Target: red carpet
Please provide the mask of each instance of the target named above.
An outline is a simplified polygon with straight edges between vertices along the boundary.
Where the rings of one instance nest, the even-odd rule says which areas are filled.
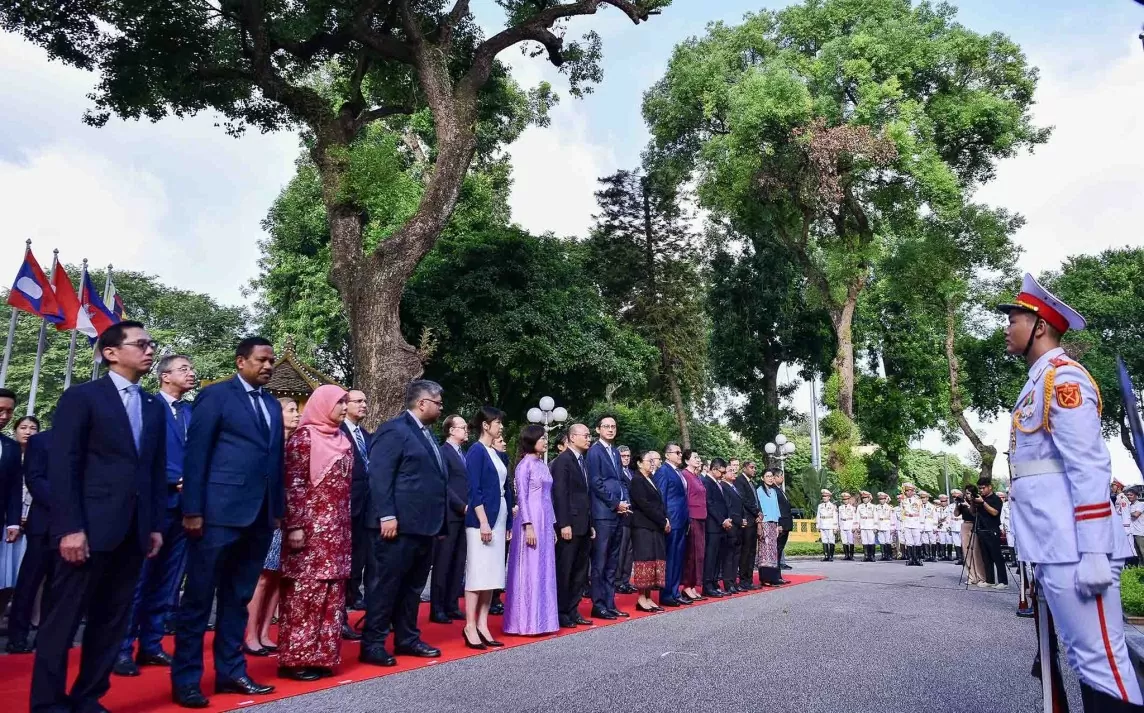
[[[274,694],[255,699],[236,695],[214,695],[210,632],[205,647],[206,658],[203,690],[213,705],[206,711],[229,711],[264,702],[310,693],[340,685],[362,681],[478,655],[490,654],[497,650],[479,651],[465,648],[461,637],[462,621],[449,626],[428,623],[428,606],[421,606],[420,622],[423,640],[441,649],[443,657],[433,660],[397,656],[398,666],[389,668],[362,665],[357,660],[359,644],[347,641],[342,648],[343,663],[334,677],[310,683],[296,682],[277,678],[277,658],[247,657],[249,673],[254,680],[276,686]],[[169,669],[146,667],[139,678],[112,677],[112,689],[100,702],[114,713],[172,713],[185,711],[171,702]],[[33,659],[32,655],[0,655],[0,700],[5,701],[3,709],[9,713],[27,713]],[[670,609],[660,615],[637,612],[635,605],[636,595],[617,595],[617,606],[631,614],[631,619],[612,621],[596,620],[596,626],[562,630],[550,636],[530,637],[501,635],[499,617],[490,618],[491,631],[510,648],[614,625],[649,616],[668,616],[685,608]],[[786,574],[792,586],[824,578],[820,576]],[[74,647],[70,656],[70,671],[73,677],[78,671],[80,648]],[[173,647],[173,637],[166,637],[164,646],[170,654]],[[581,609],[586,617],[590,611],[590,601],[585,600]],[[743,597],[775,590],[763,589],[735,596]],[[687,608],[692,608],[721,600],[709,599]],[[362,612],[351,612],[351,621],[356,623]],[[387,647],[392,651],[392,639]]]

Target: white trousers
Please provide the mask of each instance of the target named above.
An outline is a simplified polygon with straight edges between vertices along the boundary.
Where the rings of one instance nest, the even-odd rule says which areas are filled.
[[[1084,600],[1075,589],[1077,564],[1038,564],[1035,568],[1035,577],[1051,611],[1057,631],[1066,648],[1069,665],[1086,684],[1113,697],[1139,705],[1144,703],[1124,639],[1120,586],[1120,572],[1124,562],[1112,560],[1113,583],[1101,596]]]
[[[962,547],[960,528],[950,532],[949,535],[950,539],[950,543],[957,547]]]
[[[943,545],[947,545],[951,544],[950,538],[950,534],[947,530],[942,530],[937,533],[938,537],[938,544]]]
[[[922,544],[934,544],[936,541],[936,533],[932,530],[927,530],[923,529],[921,535],[922,538],[921,541]]]
[[[877,544],[875,533],[877,531],[870,529],[863,529],[861,532],[861,544],[866,545],[873,545]]]
[[[831,528],[832,529],[824,529],[820,530],[821,542],[825,544],[835,544],[835,530]]]
[[[919,529],[909,528],[905,528],[899,532],[902,539],[902,543],[906,546],[920,546],[922,543],[922,531]]]
[[[890,530],[877,530],[877,545],[888,545],[893,543],[891,532]]]
[[[847,545],[854,545],[854,535],[853,530],[848,527],[843,527],[840,532],[842,544]]]

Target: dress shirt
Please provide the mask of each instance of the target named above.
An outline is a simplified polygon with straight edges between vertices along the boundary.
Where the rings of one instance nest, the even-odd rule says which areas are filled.
[[[126,408],[128,404],[129,394],[128,388],[138,383],[136,382],[131,382],[121,375],[113,371],[108,370],[108,374],[116,388],[123,404]],[[139,397],[142,398],[141,392]]]
[[[257,403],[261,411],[261,412],[268,431],[272,422],[268,411],[263,399],[258,398]],[[255,387],[246,382],[239,374],[238,379],[250,399],[249,392],[257,391],[264,392],[261,387]]]

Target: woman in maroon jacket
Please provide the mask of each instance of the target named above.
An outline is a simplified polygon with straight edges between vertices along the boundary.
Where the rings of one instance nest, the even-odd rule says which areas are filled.
[[[705,522],[707,517],[706,498],[706,490],[698,474],[702,466],[702,459],[696,451],[688,449],[682,452],[685,468],[682,473],[687,483],[687,491],[689,526],[685,548],[685,559],[681,584],[683,596],[691,600],[698,601],[706,598],[700,594],[704,562],[705,540]]]

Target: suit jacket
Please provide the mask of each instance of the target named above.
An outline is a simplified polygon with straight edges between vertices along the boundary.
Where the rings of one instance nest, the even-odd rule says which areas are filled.
[[[490,527],[495,524],[499,515],[502,490],[499,476],[487,447],[477,441],[466,451],[466,470],[468,486],[468,511],[465,517],[465,527],[470,528],[480,528],[480,522],[475,512],[476,506],[483,506],[485,515]],[[515,502],[511,468],[505,463],[507,474],[503,490],[503,495],[507,509],[506,530],[511,529],[512,509]],[[497,453],[504,464],[503,454]]]
[[[0,517],[4,517],[4,522],[0,523],[5,527],[17,527],[21,525],[23,492],[23,473],[21,449],[16,441],[6,436],[0,435]]]
[[[724,493],[718,482],[707,476],[701,476],[706,493],[707,516],[706,523],[706,531],[710,533],[724,532],[722,523],[730,517],[728,506]]]
[[[746,516],[743,500],[739,493],[733,484],[723,482],[721,485],[728,507],[728,514],[732,521],[733,527],[732,531],[736,531],[742,527],[742,521]]]
[[[50,521],[51,488],[48,471],[52,440],[54,431],[50,429],[38,433],[29,439],[24,456],[24,476],[26,485],[32,497],[32,501],[25,526],[26,533],[30,535],[45,535],[49,533]]]
[[[187,436],[183,470],[182,500],[184,515],[204,517],[205,524],[232,527],[246,527],[254,524],[266,502],[266,524],[271,526],[285,514],[284,435],[281,407],[271,395],[263,389],[261,399],[270,418],[267,436],[255,419],[261,419],[239,376],[230,379],[205,387],[196,398]]]
[[[556,530],[570,526],[574,536],[581,537],[589,534],[591,525],[592,496],[589,488],[586,464],[582,470],[577,461],[575,453],[572,448],[568,448],[551,462],[550,469],[553,479],[552,494]]]
[[[168,509],[175,508],[180,505],[180,492],[175,486],[183,480],[183,471],[186,448],[186,437],[191,420],[192,408],[189,402],[182,404],[181,409],[183,424],[176,421],[174,415],[165,398],[161,395],[157,395],[157,399],[163,407],[166,427],[165,431],[166,445],[165,471],[168,488],[166,505]]]
[[[663,533],[668,520],[665,503],[660,492],[651,481],[641,475],[633,476],[630,488],[630,495],[633,512],[629,519],[631,527]]]
[[[67,534],[85,532],[91,550],[97,552],[113,551],[134,533],[129,532],[133,522],[139,548],[146,553],[150,546],[150,533],[159,531],[164,518],[166,499],[165,452],[166,444],[163,406],[156,397],[144,391],[140,392],[142,428],[139,448],[136,447],[127,413],[118,390],[109,375],[96,380],[72,386],[61,396],[56,408],[48,468],[51,493],[50,504],[50,533],[55,541]]]
[[[776,488],[780,515],[778,523],[784,531],[789,532],[793,529],[793,520],[790,502],[782,488]]]
[[[399,535],[435,536],[446,533],[447,475],[438,462],[439,452],[435,443],[425,437],[421,424],[406,410],[383,424],[375,433],[370,445],[368,474],[370,491],[366,527],[379,530],[381,518],[396,517]]]
[[[746,518],[753,522],[757,516],[761,513],[761,508],[755,490],[750,481],[745,474],[739,472],[734,482],[734,486],[741,499]]]
[[[707,494],[705,485],[706,479],[685,469],[684,476],[688,481],[689,486],[687,492],[688,515],[689,519],[704,520],[707,518],[707,507],[706,502]]]
[[[356,518],[364,511],[369,496],[369,482],[368,473],[365,462],[372,435],[359,425],[367,452],[362,454],[347,424],[343,421],[340,428],[352,446],[353,462],[351,480],[350,502],[351,506],[351,516]]]
[[[615,447],[611,448],[613,457],[609,458],[607,450],[602,443],[596,442],[589,448],[586,458],[586,462],[592,494],[591,514],[594,521],[617,520],[621,517],[616,513],[616,509],[621,501],[625,501],[628,497],[624,483],[623,471],[618,452]]]
[[[668,517],[671,523],[672,529],[681,531],[687,524],[689,518],[688,493],[680,476],[670,464],[664,463],[656,472],[653,479],[656,486],[663,497]]]
[[[439,445],[439,450],[445,463],[448,472],[447,489],[447,520],[452,523],[460,523],[464,522],[469,499],[468,494],[468,481],[466,463],[462,455],[450,444],[446,441]]]

